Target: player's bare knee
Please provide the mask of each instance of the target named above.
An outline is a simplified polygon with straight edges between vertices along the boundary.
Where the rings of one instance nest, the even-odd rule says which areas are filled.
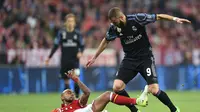
[[[119,92],[119,91],[123,90],[123,85],[119,84],[115,84],[113,87],[113,91],[115,92]]]
[[[103,95],[101,100],[103,100],[107,102],[111,101],[110,100],[110,96],[112,92],[108,91],[105,92],[101,95]]]
[[[110,94],[113,92],[107,91],[104,93],[104,97],[107,99],[111,98],[110,97]]]
[[[116,92],[123,90],[125,87],[125,85],[123,81],[119,80],[115,80],[114,83],[113,87],[113,91]]]
[[[159,86],[156,84],[151,84],[153,85],[149,85],[148,90],[149,88],[149,92],[153,94],[157,94],[157,93],[159,90]]]

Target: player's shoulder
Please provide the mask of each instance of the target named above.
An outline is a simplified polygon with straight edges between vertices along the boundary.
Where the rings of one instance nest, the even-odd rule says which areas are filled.
[[[113,28],[115,28],[115,25],[112,23],[110,23],[110,27]]]
[[[79,35],[81,35],[81,34],[80,30],[76,29],[75,28],[74,33],[75,33]]]
[[[112,23],[110,23],[110,25],[108,29],[108,32],[111,32],[116,30],[118,28]]]
[[[147,14],[145,13],[137,13],[133,14],[130,14],[126,15],[128,20],[131,20],[142,21],[146,20],[147,16]]]
[[[81,107],[79,99],[74,100],[72,101],[71,105],[75,107]]]
[[[107,34],[105,35],[109,35],[107,36],[115,34],[116,30],[117,32],[117,27],[113,24],[111,23],[107,31]]]
[[[67,31],[66,30],[64,27],[60,27],[62,28],[59,28],[58,33],[62,33]]]
[[[72,101],[72,104],[79,104],[79,99],[76,99]]]
[[[80,99],[75,99],[74,102],[79,102]]]

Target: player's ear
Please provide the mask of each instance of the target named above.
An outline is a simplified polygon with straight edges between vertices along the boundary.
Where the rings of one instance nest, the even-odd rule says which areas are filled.
[[[64,99],[63,92],[60,97],[62,102]]]

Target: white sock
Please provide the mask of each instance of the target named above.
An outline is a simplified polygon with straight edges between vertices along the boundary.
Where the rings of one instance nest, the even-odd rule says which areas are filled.
[[[148,85],[146,85],[143,92],[148,93]]]
[[[146,85],[143,92],[142,93],[139,98],[144,99],[148,94],[148,85]]]

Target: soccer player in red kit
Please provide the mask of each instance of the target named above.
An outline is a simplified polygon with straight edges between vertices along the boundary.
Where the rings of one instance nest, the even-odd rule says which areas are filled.
[[[70,70],[69,72],[68,70],[67,76],[73,80],[80,88],[83,92],[82,96],[78,99],[75,99],[75,95],[73,91],[69,89],[64,90],[61,95],[61,99],[63,103],[62,102],[61,108],[58,108],[52,111],[53,112],[99,112],[103,111],[103,110],[109,102],[111,102],[118,105],[138,105],[143,107],[147,106],[148,101],[144,99],[136,98],[131,98],[119,95],[109,91],[105,92],[95,99],[92,104],[87,105],[88,99],[90,95],[90,89],[84,84],[80,81],[78,76],[76,74],[75,76],[74,70]]]

